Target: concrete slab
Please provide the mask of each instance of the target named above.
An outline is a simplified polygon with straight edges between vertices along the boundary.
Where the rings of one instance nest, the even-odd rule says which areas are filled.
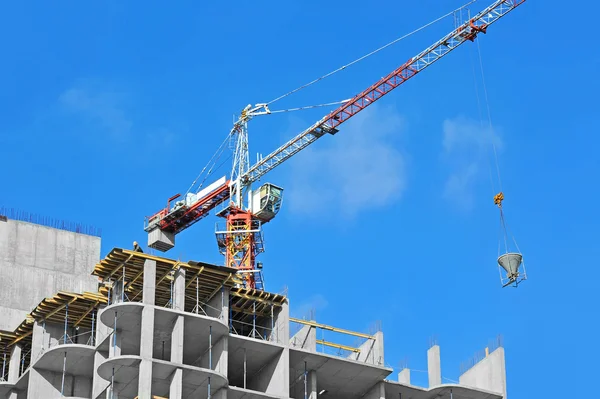
[[[452,389],[453,399],[502,399],[502,395],[490,391],[480,390],[476,390],[472,388],[454,384],[447,384],[441,385],[428,389],[415,386],[402,384],[392,381],[385,381],[385,387],[386,397],[395,398],[401,393],[403,397],[407,397],[413,399],[433,399],[441,397],[450,397],[450,392]]]
[[[297,348],[290,348],[290,368],[291,378],[296,377],[304,372],[305,364],[308,371],[314,370],[317,374],[317,382],[319,390],[326,389],[328,393],[328,397],[349,399],[354,398],[360,398],[379,381],[383,380],[387,376],[392,373],[393,369],[374,365],[353,360],[341,358],[326,354],[314,352]]]
[[[202,397],[202,395],[208,396],[208,382],[210,377],[211,392],[214,393],[227,385],[227,381],[226,377],[213,371],[192,366],[186,365],[176,365],[169,362],[158,360],[153,360],[152,387],[153,394],[167,397],[169,394],[169,389],[172,376],[177,369],[182,369],[182,397]]]
[[[281,397],[267,394],[237,387],[230,386],[227,394],[227,399],[281,399]]]
[[[140,319],[144,304],[135,302],[122,302],[107,306],[100,316],[100,320],[106,327],[114,328],[115,312],[117,319],[117,328],[119,329],[132,324],[132,319]]]
[[[95,349],[91,346],[75,344],[66,344],[53,347],[45,351],[37,361],[33,365],[33,367],[40,370],[44,370],[62,373],[66,353],[66,374],[74,376],[82,376],[91,377],[93,373],[94,357]]]
[[[152,358],[152,394],[168,397],[171,378],[176,369],[180,368],[183,372],[182,382],[183,392],[183,397],[200,397],[207,396],[209,377],[211,386],[211,392],[215,392],[227,385],[226,377],[214,371],[192,366],[173,363]],[[108,359],[99,366],[97,375],[110,382],[114,370],[115,389],[119,392],[119,397],[133,397],[137,395],[138,387],[139,366],[142,360],[140,356],[126,355]]]

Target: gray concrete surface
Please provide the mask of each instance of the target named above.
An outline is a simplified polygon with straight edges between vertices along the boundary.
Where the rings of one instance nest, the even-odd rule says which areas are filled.
[[[410,385],[411,384],[410,373],[410,369],[406,368],[405,368],[398,373],[398,382],[406,385]]]
[[[8,219],[6,222],[0,221],[0,329],[12,331],[20,324],[28,313],[44,298],[55,295],[58,291],[81,292],[88,291],[97,292],[97,278],[90,274],[94,266],[100,259],[100,238],[52,228],[30,223]]]
[[[430,388],[436,386],[441,385],[442,382],[441,377],[441,360],[440,349],[439,345],[434,345],[427,351],[428,369],[428,383]]]
[[[464,373],[459,378],[459,383],[463,385],[486,390],[499,393],[506,399],[507,399],[505,360],[504,347],[499,347]]]

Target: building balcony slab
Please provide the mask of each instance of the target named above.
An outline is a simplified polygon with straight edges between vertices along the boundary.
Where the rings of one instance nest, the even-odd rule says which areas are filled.
[[[471,387],[467,387],[463,385],[451,384],[446,384],[435,386],[431,388],[424,388],[411,385],[407,385],[392,381],[386,381],[385,386],[386,397],[400,397],[400,393],[404,397],[408,397],[414,399],[434,399],[442,397],[450,397],[451,390],[453,399],[502,399],[502,394]]]
[[[38,359],[33,365],[34,369],[45,370],[59,373],[63,373],[63,365],[65,368],[66,374],[74,376],[85,376],[90,378],[93,376],[93,372],[95,348],[91,346],[78,344],[62,344],[50,348],[44,351]]]
[[[377,382],[384,380],[394,369],[362,362],[350,359],[346,359],[330,355],[297,348],[290,348],[290,367],[293,379],[302,378],[304,370],[316,372],[319,390],[326,390],[328,397],[350,399],[363,397]]]
[[[160,360],[152,358],[152,393],[159,396],[168,396],[172,377],[177,368],[182,370],[182,387],[183,397],[201,397],[208,392],[209,378],[212,394],[227,385],[227,378],[214,371],[197,367]],[[139,368],[142,360],[140,356],[126,355],[107,359],[98,367],[98,375],[108,381],[114,380],[116,390],[122,397],[136,397],[138,388]]]

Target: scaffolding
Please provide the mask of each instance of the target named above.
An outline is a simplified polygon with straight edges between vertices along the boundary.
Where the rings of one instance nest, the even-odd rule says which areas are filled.
[[[2,376],[0,381],[8,381],[8,366],[13,355],[18,354],[19,357],[17,379],[27,372],[30,365],[43,356],[45,352],[60,345],[80,345],[95,346],[96,342],[95,331],[97,320],[98,307],[107,303],[107,298],[100,294],[87,292],[80,294],[64,292],[60,292],[52,297],[46,298],[40,302],[17,328],[14,332],[0,331],[0,355],[2,359]],[[34,327],[36,323],[45,328],[47,323],[63,326],[61,336],[50,337],[47,347],[42,340],[40,347],[33,347],[32,338]],[[63,362],[61,394],[64,390],[64,381],[66,373],[66,359],[69,352],[65,351]]]

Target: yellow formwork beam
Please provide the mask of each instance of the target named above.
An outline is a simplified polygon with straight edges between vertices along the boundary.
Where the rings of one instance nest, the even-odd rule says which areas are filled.
[[[342,329],[314,322],[315,321],[308,321],[300,319],[294,318],[290,318],[290,322],[295,322],[301,324],[307,325],[325,330],[336,332],[340,333],[359,337],[367,339],[375,339],[375,337],[371,335]]]
[[[361,351],[361,350],[357,348],[352,347],[339,344],[332,343],[324,340],[317,340],[316,343],[335,348],[350,351],[356,353],[362,352]]]

